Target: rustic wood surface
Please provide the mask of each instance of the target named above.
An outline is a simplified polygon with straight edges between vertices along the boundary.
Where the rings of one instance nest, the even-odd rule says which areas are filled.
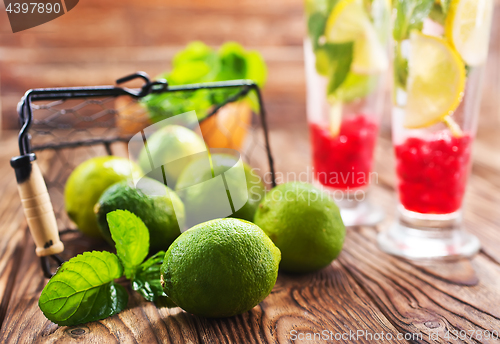
[[[356,228],[348,231],[344,252],[332,265],[316,273],[298,276],[281,274],[272,294],[250,312],[229,319],[209,320],[190,315],[179,309],[158,309],[132,292],[128,309],[116,316],[97,322],[75,327],[59,327],[44,318],[36,302],[45,283],[20,204],[13,171],[7,160],[18,153],[15,132],[4,131],[0,140],[0,313],[0,342],[25,343],[116,343],[199,343],[287,343],[291,341],[291,331],[313,333],[325,330],[338,333],[361,330],[371,333],[392,333],[395,342],[462,342],[444,339],[445,331],[500,331],[500,214],[500,128],[500,8],[497,1],[478,135],[474,148],[474,163],[466,196],[464,220],[468,230],[481,238],[482,250],[474,259],[442,264],[417,264],[397,259],[381,252],[374,243],[377,232],[387,229],[393,218],[395,204],[393,160],[386,116],[376,153],[376,170],[380,178],[371,190],[370,197],[385,208],[388,217],[380,226]],[[305,91],[302,50],[303,20],[302,0],[176,1],[161,2],[156,0],[108,2],[85,0],[68,14],[48,24],[14,35],[10,33],[4,9],[0,7],[0,99],[2,104],[4,129],[16,126],[15,105],[26,88],[105,84],[132,71],[145,70],[153,76],[165,69],[175,52],[190,40],[200,39],[217,46],[226,40],[238,40],[248,47],[261,49],[269,67],[269,81],[264,94],[271,124],[271,142],[278,172],[303,172],[311,159],[305,115]],[[65,234],[62,238],[68,248],[64,255],[68,257],[100,244],[74,234]],[[40,161],[42,167],[56,174],[59,167],[49,157]],[[500,341],[468,339],[467,343],[494,343]],[[357,341],[343,340],[339,342],[375,342],[365,337]],[[410,340],[397,340],[397,334],[406,334]]]
[[[386,229],[391,222],[395,206],[390,141],[386,133],[382,133],[376,153],[379,179],[369,195],[386,209],[388,217],[380,226],[349,229],[345,246],[341,255],[332,265],[316,273],[301,275],[280,274],[277,283],[270,296],[248,313],[228,319],[210,320],[188,314],[179,309],[158,309],[129,290],[131,295],[128,309],[116,316],[97,322],[75,327],[59,327],[46,319],[37,306],[38,297],[46,282],[41,273],[39,261],[34,252],[34,246],[21,213],[13,173],[7,162],[17,151],[15,135],[6,135],[2,140],[1,164],[2,176],[0,183],[3,196],[3,206],[0,215],[2,235],[0,241],[1,327],[0,342],[29,343],[33,342],[56,343],[86,342],[95,343],[113,342],[142,343],[220,342],[225,343],[285,343],[291,341],[293,330],[303,333],[316,333],[327,330],[335,334],[361,330],[374,334],[383,332],[392,334],[395,342],[451,342],[443,338],[447,331],[457,330],[474,331],[500,331],[500,293],[497,286],[500,281],[500,255],[498,248],[500,241],[500,219],[496,210],[500,201],[497,164],[500,153],[482,149],[497,142],[498,129],[491,129],[491,135],[484,133],[477,142],[472,175],[466,198],[465,221],[469,230],[481,239],[484,248],[474,259],[442,264],[417,264],[398,259],[383,253],[376,247],[375,238],[378,231]],[[274,128],[271,133],[273,151],[279,172],[303,172],[310,158],[307,132],[304,124],[290,124]],[[98,243],[72,233],[61,236],[66,246],[65,256],[69,257],[90,248],[100,248]],[[53,157],[39,162],[43,168],[51,167],[51,173],[57,173]],[[349,342],[372,343],[368,338],[360,338]],[[398,334],[413,336],[412,340],[397,339]],[[469,343],[496,341],[465,339]]]

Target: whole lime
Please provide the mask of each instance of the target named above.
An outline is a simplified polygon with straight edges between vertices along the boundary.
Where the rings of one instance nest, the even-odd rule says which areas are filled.
[[[77,226],[80,231],[92,237],[101,237],[101,233],[98,227],[93,209],[101,194],[111,185],[122,180],[130,179],[134,173],[138,176],[142,173],[141,169],[134,163],[127,159],[113,156],[104,156],[92,158],[82,163],[72,172],[67,181],[65,187],[65,207],[69,217]]]
[[[247,164],[243,162],[244,179],[238,173],[233,171],[227,172],[232,168],[241,164],[237,157],[227,154],[211,154],[211,163],[202,159],[196,159],[189,164],[180,175],[176,185],[176,190],[185,203],[188,223],[193,225],[198,223],[195,218],[204,210],[206,204],[221,204],[229,202],[228,197],[226,192],[221,193],[218,189],[221,184],[209,183],[204,183],[224,173],[226,186],[228,185],[233,205],[235,211],[231,216],[249,221],[253,221],[254,216],[258,206],[264,197],[265,193],[265,188],[259,176],[253,172],[251,167]],[[189,187],[199,185],[196,187]]]
[[[269,191],[257,210],[254,221],[271,239],[281,251],[282,257],[280,268],[286,271],[301,273],[314,271],[329,265],[340,253],[343,245],[346,232],[338,208],[327,194],[307,183],[292,182],[280,185]]]
[[[144,146],[139,155],[138,162],[141,167],[146,173],[152,169],[151,162],[152,160],[155,170],[162,166],[167,180],[174,181],[169,187],[174,187],[175,183],[183,169],[195,158],[197,153],[206,151],[206,147],[203,139],[191,130],[185,127],[177,125],[168,125],[153,133],[147,140],[147,146]],[[160,176],[152,175],[156,179],[163,183],[161,173]]]
[[[166,294],[175,304],[190,313],[206,317],[227,317],[243,313],[251,309],[262,301],[271,291],[277,279],[278,269],[280,258],[280,251],[257,225],[243,220],[226,218],[214,220],[200,224],[184,232],[175,240],[166,253],[161,270],[161,283]]]
[[[106,214],[117,209],[127,210],[133,213],[141,219],[149,230],[150,238],[150,253],[155,253],[161,250],[165,250],[180,235],[185,223],[185,216],[184,205],[177,195],[170,189],[163,184],[150,178],[145,177],[140,180],[136,188],[131,181],[122,181],[115,184],[106,189],[96,204],[94,209],[99,227],[104,237],[110,244],[114,245],[106,218]]]

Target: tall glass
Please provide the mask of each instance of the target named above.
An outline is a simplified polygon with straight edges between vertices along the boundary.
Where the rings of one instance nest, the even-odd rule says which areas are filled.
[[[493,0],[453,0],[447,8],[444,2],[434,4],[433,0],[427,8],[420,8],[418,16],[408,10],[416,0],[399,0],[396,4],[396,17],[393,30],[394,40],[394,87],[392,119],[393,142],[396,158],[397,185],[399,202],[397,210],[397,220],[388,231],[380,234],[378,240],[380,247],[388,253],[412,259],[428,259],[466,257],[474,255],[480,248],[479,240],[464,230],[462,223],[462,204],[470,167],[472,143],[475,137],[480,101],[482,73],[487,55]],[[412,21],[411,27],[403,25]]]
[[[384,103],[385,76],[388,68],[388,42],[390,31],[390,2],[386,0],[305,0],[308,34],[304,44],[307,87],[307,110],[312,149],[314,183],[329,192],[340,208],[345,226],[368,225],[375,224],[383,219],[384,215],[382,210],[366,201],[366,194],[370,183],[376,183],[378,179],[376,174],[372,172],[374,150]]]

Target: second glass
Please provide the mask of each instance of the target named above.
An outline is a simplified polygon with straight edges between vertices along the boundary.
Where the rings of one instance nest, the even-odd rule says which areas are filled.
[[[387,41],[389,37],[390,19],[390,2],[383,0],[374,0],[370,2],[359,0],[306,0],[306,12],[308,35],[304,43],[307,89],[307,110],[312,149],[314,183],[329,192],[340,208],[345,226],[372,225],[381,221],[384,216],[383,211],[366,200],[366,196],[370,183],[377,183],[378,177],[372,171],[375,145],[384,104],[385,76],[388,66]]]
[[[411,259],[444,259],[473,256],[479,249],[481,244],[477,238],[464,230],[462,223],[462,203],[470,168],[472,144],[475,136],[480,102],[481,81],[488,50],[489,34],[493,9],[493,0],[453,0],[449,3],[430,3],[418,8],[419,13],[408,11],[414,4],[415,0],[398,0],[396,4],[396,16],[393,30],[394,60],[393,66],[394,84],[392,130],[396,162],[397,185],[399,198],[398,217],[389,231],[380,234],[378,239],[380,247],[389,253]]]

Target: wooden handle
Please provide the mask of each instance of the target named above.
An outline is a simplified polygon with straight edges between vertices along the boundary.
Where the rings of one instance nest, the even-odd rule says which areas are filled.
[[[36,244],[36,253],[39,257],[51,255],[59,253],[64,250],[64,246],[60,239],[56,219],[44,179],[33,155],[27,155],[19,158],[27,157],[20,163],[21,159],[17,159],[17,165],[11,161],[11,163],[15,169],[18,184],[18,188],[25,214],[31,234]]]

